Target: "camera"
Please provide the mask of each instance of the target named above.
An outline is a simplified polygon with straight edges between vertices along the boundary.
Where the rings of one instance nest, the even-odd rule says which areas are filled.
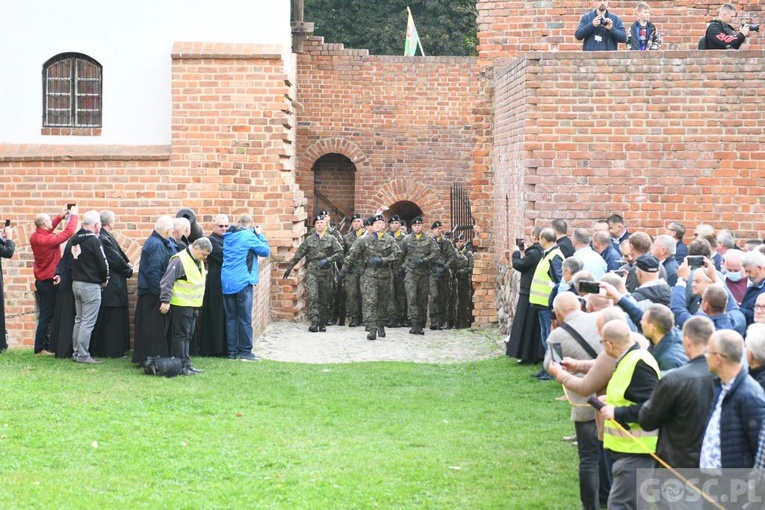
[[[602,16],[600,16],[596,17],[600,20],[600,24],[601,26],[605,26],[611,21],[610,18]]]
[[[525,239],[523,238],[516,238],[516,244],[521,251],[524,251],[525,249]]]
[[[747,28],[751,32],[759,32],[760,28],[760,24],[752,24],[744,23],[743,26]]]
[[[703,266],[703,256],[687,256],[687,259],[688,265],[691,269],[700,268]]]
[[[579,286],[578,291],[579,289],[580,294],[598,294],[600,290],[599,282],[595,281],[588,281],[584,280],[579,282]]]

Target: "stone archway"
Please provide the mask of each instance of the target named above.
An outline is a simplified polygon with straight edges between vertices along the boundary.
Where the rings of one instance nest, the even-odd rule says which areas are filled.
[[[407,226],[411,225],[411,220],[417,216],[423,216],[423,211],[416,203],[405,200],[401,200],[389,206],[389,209],[386,213],[389,219],[392,215],[397,215],[406,222]]]
[[[351,160],[344,155],[336,153],[330,153],[322,156],[315,161],[312,167],[314,188],[314,196],[308,198],[311,208],[311,216],[315,216],[322,209],[327,209],[331,211],[333,221],[341,222],[344,217],[349,222],[355,207],[355,176],[357,169]]]

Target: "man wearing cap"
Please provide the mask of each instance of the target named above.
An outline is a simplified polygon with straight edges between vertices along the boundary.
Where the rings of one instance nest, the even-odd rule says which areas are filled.
[[[343,255],[343,249],[335,237],[326,230],[324,216],[316,216],[314,220],[314,229],[301,244],[295,254],[289,262],[283,278],[287,279],[295,266],[304,256],[307,261],[307,290],[309,305],[308,313],[311,324],[309,328],[310,332],[325,332],[327,323],[330,317],[330,308],[331,300],[327,298],[331,292],[334,263],[341,260]]]
[[[412,234],[406,237],[401,245],[403,265],[405,272],[404,285],[407,296],[407,312],[411,327],[409,333],[423,335],[425,323],[427,319],[427,305],[430,282],[430,263],[440,256],[440,252],[430,236],[422,233],[423,223],[423,218],[418,216],[411,220]]]
[[[344,325],[345,313],[343,309],[345,300],[344,289],[339,282],[338,274],[341,267],[336,267],[332,264],[332,283],[330,299],[330,318],[326,324],[333,325],[337,324]],[[325,218],[325,228],[326,232],[334,236],[338,241],[342,248],[344,244],[343,236],[331,221],[330,211],[324,208],[319,214]],[[337,266],[341,266],[343,261],[338,261]]]
[[[401,251],[398,245],[391,236],[385,235],[385,218],[381,215],[373,216],[372,232],[359,238],[352,246],[344,263],[364,268],[360,281],[360,286],[362,297],[363,318],[369,329],[367,340],[375,340],[379,334],[381,338],[386,336],[384,327],[388,319],[388,306],[391,296],[391,268],[399,262]]]
[[[406,314],[406,292],[404,286],[404,270],[402,264],[398,264],[391,269],[393,273],[392,284],[392,297],[389,308],[389,320],[386,327],[397,328],[404,325]],[[389,220],[389,235],[396,241],[400,247],[406,236],[400,232],[400,217],[394,214]]]
[[[345,295],[345,310],[346,316],[350,318],[349,327],[358,327],[361,323],[361,297],[359,285],[359,280],[362,273],[362,267],[352,266],[344,266],[339,274],[340,278],[344,285]],[[365,234],[364,221],[359,213],[354,213],[352,217],[351,229],[343,238],[344,253],[346,256],[357,239]]]
[[[635,264],[636,270],[635,272],[639,286],[631,294],[641,309],[644,310],[652,303],[661,304],[669,307],[671,295],[671,289],[667,283],[659,274],[660,268],[660,264],[658,259],[652,255],[644,254],[637,258]]]
[[[459,254],[463,255],[464,259],[458,263],[458,267],[455,272],[456,276],[456,311],[455,315],[456,319],[455,328],[460,329],[465,328],[469,328],[472,322],[472,274],[474,267],[474,258],[471,250],[469,244],[466,244],[464,236],[460,234],[455,241],[456,249]]]
[[[439,256],[431,263],[430,290],[430,330],[436,330],[443,329],[446,323],[449,291],[450,268],[454,266],[458,257],[456,250],[453,245],[443,234],[443,227],[441,221],[435,221],[431,227],[431,234],[439,252]]]

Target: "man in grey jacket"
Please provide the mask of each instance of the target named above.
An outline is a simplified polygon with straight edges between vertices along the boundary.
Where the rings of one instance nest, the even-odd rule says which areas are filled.
[[[552,360],[552,353],[558,348],[554,345],[559,343],[562,357],[585,360],[594,359],[602,350],[596,322],[597,314],[587,314],[581,311],[581,306],[578,297],[572,293],[565,292],[558,295],[553,302],[553,308],[559,327],[552,331],[548,339],[548,349],[545,356],[544,367],[547,371]],[[599,461],[602,447],[602,443],[598,441],[598,436],[593,407],[577,405],[586,403],[586,398],[573,393],[568,393],[572,403],[571,418],[575,425],[579,459],[580,499],[585,510],[596,510],[600,508],[599,499]],[[570,331],[575,331],[586,344],[582,345]]]

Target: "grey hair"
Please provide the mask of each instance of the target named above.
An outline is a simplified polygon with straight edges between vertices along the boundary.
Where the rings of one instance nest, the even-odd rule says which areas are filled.
[[[168,215],[163,215],[159,217],[155,223],[154,230],[160,233],[165,233],[173,228],[173,218]]]
[[[192,246],[197,249],[208,253],[212,251],[213,247],[211,241],[206,237],[200,237],[193,242]]]
[[[677,244],[677,240],[671,236],[667,235],[661,235],[656,238],[655,243],[656,244],[667,250],[668,255],[671,257],[675,255],[676,251]]]
[[[748,327],[745,341],[746,349],[751,352],[754,358],[758,363],[765,364],[765,324],[755,323]]]
[[[104,210],[100,212],[100,220],[102,225],[113,225],[113,224],[115,220],[115,215],[113,211],[108,210]]]
[[[83,226],[88,226],[95,225],[100,223],[100,214],[96,210],[92,210],[86,212],[83,216],[82,222]]]
[[[742,267],[758,267],[765,268],[765,255],[758,251],[751,251],[745,253],[742,258]]]

